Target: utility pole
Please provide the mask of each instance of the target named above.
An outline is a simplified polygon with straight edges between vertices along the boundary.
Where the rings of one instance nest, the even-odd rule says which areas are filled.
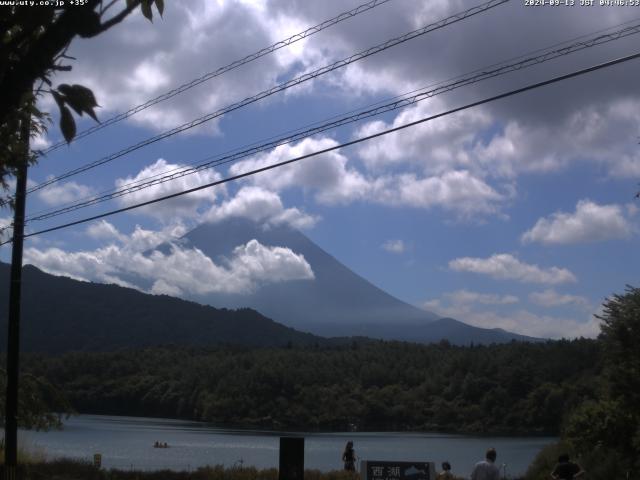
[[[10,279],[7,358],[7,383],[5,409],[5,480],[12,480],[16,479],[17,455],[18,386],[19,381],[20,325],[20,317],[24,228],[26,197],[26,191],[31,123],[29,108],[25,108],[25,115],[21,122],[20,139],[23,147],[22,158],[18,158],[17,167],[12,252]]]

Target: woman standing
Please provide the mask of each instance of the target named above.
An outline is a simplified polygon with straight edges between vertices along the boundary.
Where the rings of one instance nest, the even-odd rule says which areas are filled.
[[[344,470],[349,471],[355,472],[355,468],[356,456],[353,446],[353,441],[348,441],[346,445],[342,456],[342,460],[344,463]]]

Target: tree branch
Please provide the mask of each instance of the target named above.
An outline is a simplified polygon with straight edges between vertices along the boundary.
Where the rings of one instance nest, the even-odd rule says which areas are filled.
[[[100,27],[95,34],[90,35],[88,38],[95,36],[105,31],[124,20],[140,3],[140,0],[135,0],[123,10],[118,14],[106,21],[102,23]]]

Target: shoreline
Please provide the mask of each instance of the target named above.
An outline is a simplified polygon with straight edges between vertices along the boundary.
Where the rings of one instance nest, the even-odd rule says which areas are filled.
[[[289,434],[328,435],[354,435],[354,436],[371,434],[404,435],[411,434],[450,437],[485,438],[489,437],[510,438],[522,438],[526,437],[543,438],[559,438],[558,432],[528,431],[497,430],[480,432],[475,430],[450,430],[433,428],[429,429],[415,429],[407,428],[403,430],[390,428],[342,430],[320,429],[310,429],[306,427],[290,427],[274,428],[266,426],[262,427],[258,424],[248,424],[244,425],[232,424],[220,424],[188,418],[157,417],[140,415],[125,415],[106,413],[93,413],[79,412],[69,415],[69,417],[97,417],[102,418],[113,417],[125,419],[143,419],[147,421],[157,421],[163,423],[192,423],[216,431],[228,433],[253,433],[262,435],[285,436]],[[66,419],[63,419],[62,429]]]

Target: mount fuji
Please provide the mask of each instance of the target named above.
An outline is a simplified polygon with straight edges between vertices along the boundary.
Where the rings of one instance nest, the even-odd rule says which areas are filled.
[[[252,308],[272,319],[289,327],[323,336],[366,336],[375,338],[421,342],[436,342],[444,339],[456,344],[500,343],[515,340],[530,341],[535,339],[498,329],[485,329],[472,326],[451,318],[440,318],[435,314],[404,302],[383,291],[345,266],[299,231],[286,225],[264,227],[248,219],[232,218],[220,222],[202,224],[182,237],[177,243],[183,249],[198,249],[217,264],[231,257],[235,248],[254,240],[267,247],[283,247],[304,258],[313,271],[313,278],[266,283],[247,293],[184,293],[180,297],[219,308]],[[163,244],[156,249],[166,253],[173,247],[169,244]]]

